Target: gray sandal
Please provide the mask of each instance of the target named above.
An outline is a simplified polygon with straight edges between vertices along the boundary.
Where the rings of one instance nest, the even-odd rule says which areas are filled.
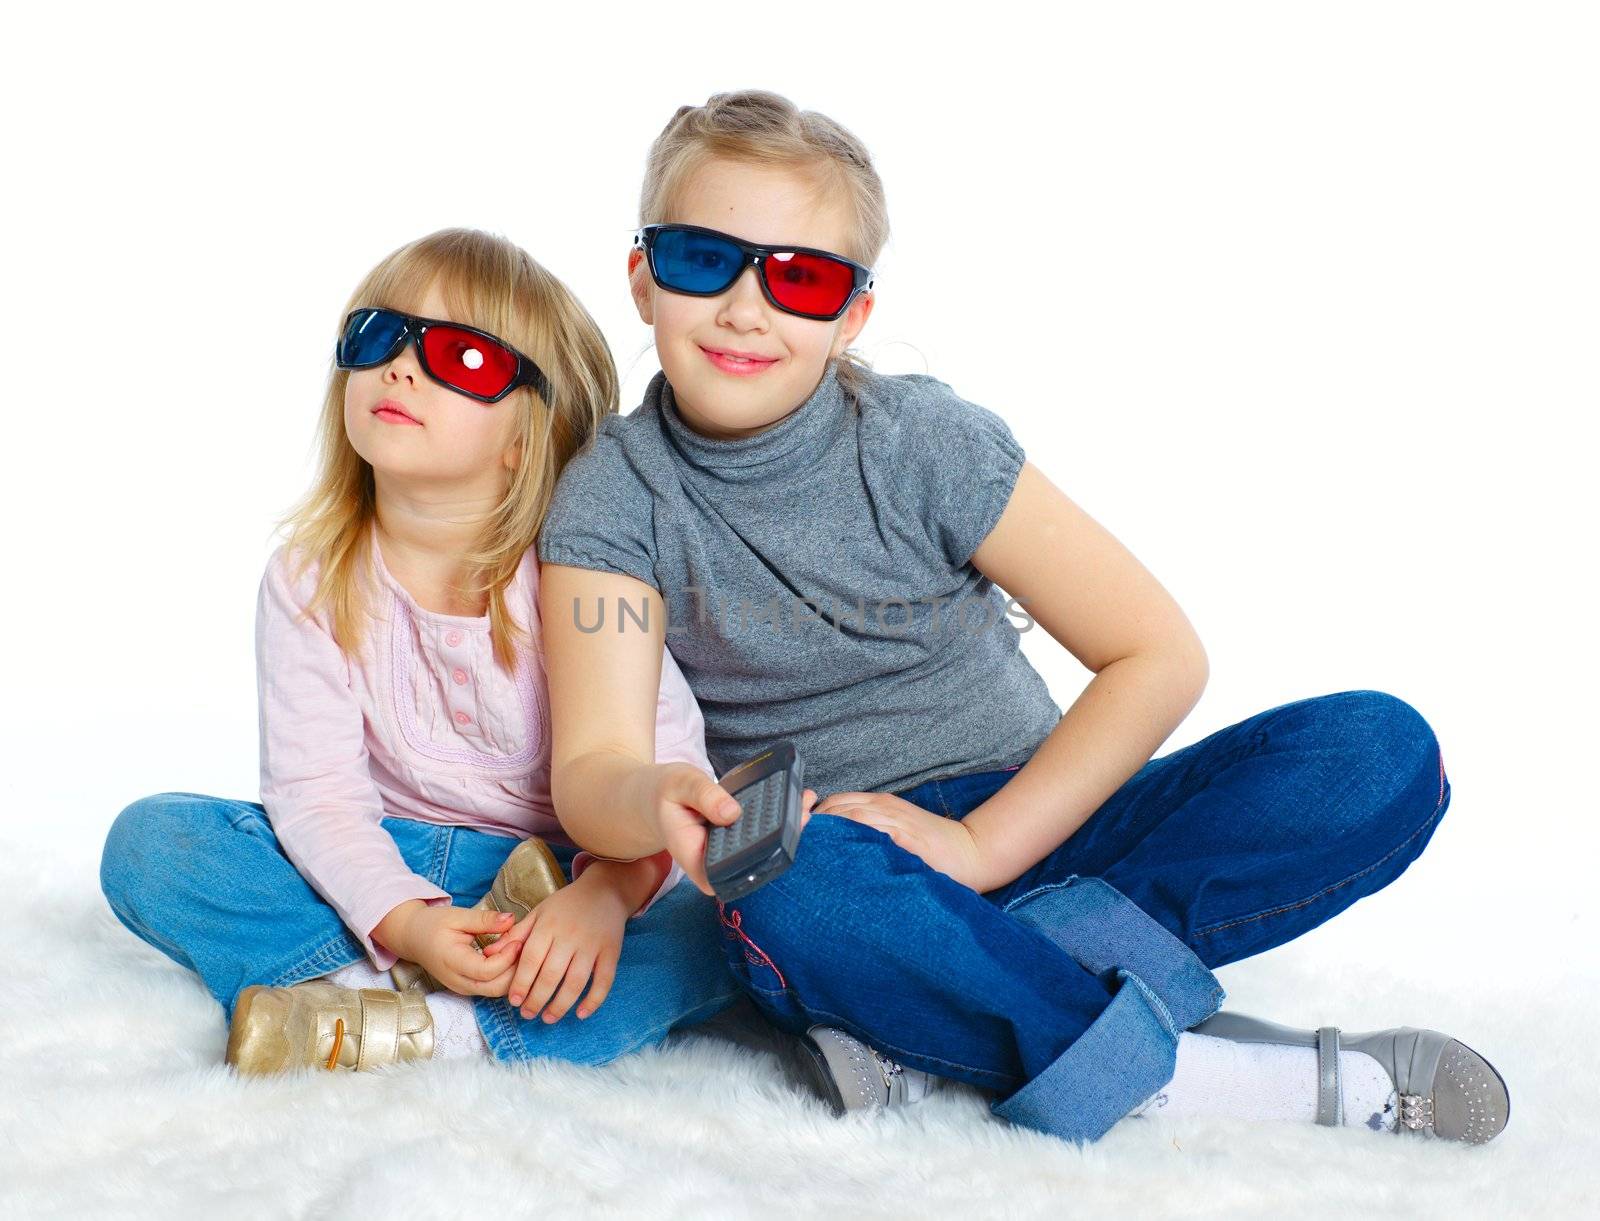
[[[1240,1042],[1260,1042],[1312,1047],[1318,1051],[1319,1075],[1317,1123],[1336,1127],[1344,1121],[1339,1050],[1359,1051],[1373,1057],[1388,1072],[1398,1095],[1400,1113],[1394,1130],[1471,1144],[1483,1144],[1503,1132],[1509,1117],[1509,1094],[1504,1079],[1482,1056],[1455,1039],[1433,1030],[1403,1027],[1342,1037],[1337,1026],[1311,1031],[1292,1028],[1237,1013],[1219,1012],[1191,1029],[1193,1033]]]
[[[849,1112],[871,1112],[904,1105],[925,1095],[937,1079],[902,1065],[840,1029],[815,1024],[789,1044],[792,1063],[805,1083],[840,1117]]]

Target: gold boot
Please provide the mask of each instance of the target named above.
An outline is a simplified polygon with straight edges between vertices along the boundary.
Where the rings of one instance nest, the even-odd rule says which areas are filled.
[[[503,863],[487,893],[473,906],[473,910],[485,909],[511,913],[515,921],[521,921],[533,907],[561,887],[568,884],[561,867],[547,844],[537,837],[529,837],[516,846]],[[393,964],[390,974],[399,989],[419,989],[424,992],[443,990],[441,985],[419,964],[402,959]],[[474,936],[481,950],[485,949],[503,934],[481,933]]]
[[[285,987],[253,985],[244,989],[236,1001],[225,1058],[242,1075],[267,1075],[304,1067],[363,1072],[379,1065],[432,1059],[434,1044],[434,1025],[424,992],[345,988],[321,978]]]

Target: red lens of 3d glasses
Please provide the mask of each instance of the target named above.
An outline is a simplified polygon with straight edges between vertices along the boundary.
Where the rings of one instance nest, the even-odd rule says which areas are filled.
[[[497,395],[511,383],[517,373],[518,357],[510,349],[479,334],[445,325],[431,324],[423,333],[423,353],[430,372],[441,381],[470,393],[490,397]]]
[[[783,252],[770,255],[763,261],[767,286],[773,298],[784,307],[801,313],[826,315],[838,313],[854,287],[854,273],[850,266],[835,260],[807,253]]]

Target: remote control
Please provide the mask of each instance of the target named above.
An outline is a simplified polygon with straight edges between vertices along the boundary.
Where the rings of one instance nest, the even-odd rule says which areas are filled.
[[[739,803],[742,814],[730,825],[712,825],[708,833],[705,860],[707,879],[718,899],[728,901],[743,897],[786,870],[794,861],[801,828],[802,766],[792,742],[784,739],[762,754],[729,770],[718,781]]]

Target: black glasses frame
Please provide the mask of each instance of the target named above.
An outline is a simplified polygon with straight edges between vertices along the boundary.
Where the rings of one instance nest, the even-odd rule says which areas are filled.
[[[385,307],[361,307],[347,315],[335,350],[335,365],[343,369],[372,368],[394,359],[407,343],[414,342],[418,364],[430,379],[450,390],[486,404],[497,403],[522,385],[532,386],[547,405],[552,401],[549,381],[536,363],[499,337],[481,329],[448,320],[423,318]],[[422,338],[427,329],[435,326],[446,327],[478,336],[513,354],[517,363],[511,382],[493,397],[481,395],[444,380],[430,368]],[[359,364],[344,359],[345,342],[352,322],[359,315],[380,313],[400,319],[403,325],[393,344],[380,358]]]
[[[634,248],[643,250],[653,279],[663,289],[684,295],[711,297],[727,292],[750,265],[757,267],[757,278],[767,302],[780,311],[812,320],[833,321],[840,317],[863,291],[871,291],[875,283],[874,270],[834,252],[801,246],[753,244],[717,230],[687,224],[659,223],[644,226],[634,233]],[[827,314],[814,314],[794,309],[776,300],[767,281],[766,261],[769,256],[788,253],[809,254],[842,264],[851,270],[853,278],[851,291],[837,311]],[[719,289],[704,291],[684,290],[663,282],[655,266],[654,244],[658,235],[666,230],[701,234],[719,239],[735,247],[741,252],[742,260],[728,282]]]

